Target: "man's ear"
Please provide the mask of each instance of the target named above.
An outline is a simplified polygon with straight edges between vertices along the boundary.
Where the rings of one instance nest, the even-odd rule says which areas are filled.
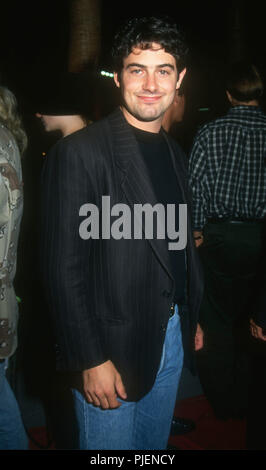
[[[233,100],[233,99],[230,93],[226,90],[226,94],[228,99],[231,104]]]
[[[114,72],[114,81],[117,87],[120,88],[120,82],[118,78],[118,73],[116,72]]]
[[[182,71],[182,72],[179,73],[179,77],[176,85],[176,89],[179,89],[183,80],[184,77],[186,73],[186,69],[185,67]]]

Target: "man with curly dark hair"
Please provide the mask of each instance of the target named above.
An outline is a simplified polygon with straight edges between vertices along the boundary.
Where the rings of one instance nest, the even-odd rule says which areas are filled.
[[[175,60],[177,69],[179,73],[185,68],[185,66],[188,54],[188,48],[181,30],[177,28],[177,26],[169,17],[159,18],[151,17],[149,18],[144,17],[140,18],[133,18],[123,24],[119,30],[116,33],[112,48],[113,68],[120,76],[124,66],[124,60],[132,51],[137,45],[143,50],[151,49],[152,43],[156,43],[162,47],[166,52],[171,54]]]
[[[201,272],[191,230],[186,168],[186,160],[180,148],[161,128],[163,114],[171,104],[186,72],[184,66],[187,49],[178,28],[167,20],[152,17],[129,20],[117,34],[113,48],[115,85],[121,90],[121,106],[105,119],[61,140],[47,160],[43,178],[43,220],[42,267],[44,284],[51,313],[54,319],[57,342],[58,368],[75,372],[80,380],[73,389],[76,414],[80,432],[79,439],[81,449],[166,449],[184,356],[188,365],[192,368],[194,348],[202,347],[203,337],[197,318],[202,291]],[[116,237],[108,225],[103,199],[107,195],[113,208],[119,206],[126,214],[133,207],[173,207],[172,217],[181,231],[163,237],[146,235],[150,227],[144,213],[134,220],[134,235],[120,231]],[[82,233],[80,214],[87,215],[86,202],[96,210],[100,206],[102,235],[94,237],[97,223],[81,222],[93,229],[94,233]],[[169,242],[178,239],[179,248],[169,249]],[[180,217],[179,205],[187,208],[185,219]],[[180,243],[181,233],[188,233],[184,244]],[[158,227],[166,228],[157,217]]]

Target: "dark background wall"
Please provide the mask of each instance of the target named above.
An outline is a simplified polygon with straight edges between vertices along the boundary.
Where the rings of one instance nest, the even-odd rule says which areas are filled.
[[[149,0],[142,2],[137,0],[131,5],[128,1],[122,9],[121,3],[102,0],[101,4],[102,34],[100,64],[110,68],[110,42],[117,25],[128,16],[167,14],[175,19],[184,30],[191,49],[191,74],[197,77],[192,86],[199,101],[211,102],[217,94],[217,83],[226,63],[235,56],[241,54],[248,56],[265,72],[265,31],[263,3],[256,0],[252,2],[234,0],[221,2],[208,1],[196,2],[189,0],[185,2],[171,1],[165,2],[163,7]],[[56,76],[59,72],[67,69],[70,38],[70,0],[46,0],[32,3],[11,0],[1,3],[0,53],[0,75],[5,82],[21,96],[28,98],[35,87],[46,87],[47,75]]]

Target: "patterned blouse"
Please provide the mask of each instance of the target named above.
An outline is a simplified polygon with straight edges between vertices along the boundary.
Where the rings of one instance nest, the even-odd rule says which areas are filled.
[[[16,351],[17,343],[18,305],[13,285],[16,270],[17,248],[20,225],[23,209],[23,199],[22,176],[20,153],[14,137],[7,128],[0,124],[0,360],[10,356]]]

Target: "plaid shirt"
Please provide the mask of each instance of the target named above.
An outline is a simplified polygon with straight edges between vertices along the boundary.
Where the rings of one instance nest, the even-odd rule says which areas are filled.
[[[241,106],[232,107],[226,115],[202,126],[199,130],[195,138],[190,157],[189,164],[190,185],[192,190],[193,202],[193,226],[195,230],[201,230],[205,224],[207,218],[227,217],[232,218],[262,218],[266,216],[266,117],[258,106]]]

